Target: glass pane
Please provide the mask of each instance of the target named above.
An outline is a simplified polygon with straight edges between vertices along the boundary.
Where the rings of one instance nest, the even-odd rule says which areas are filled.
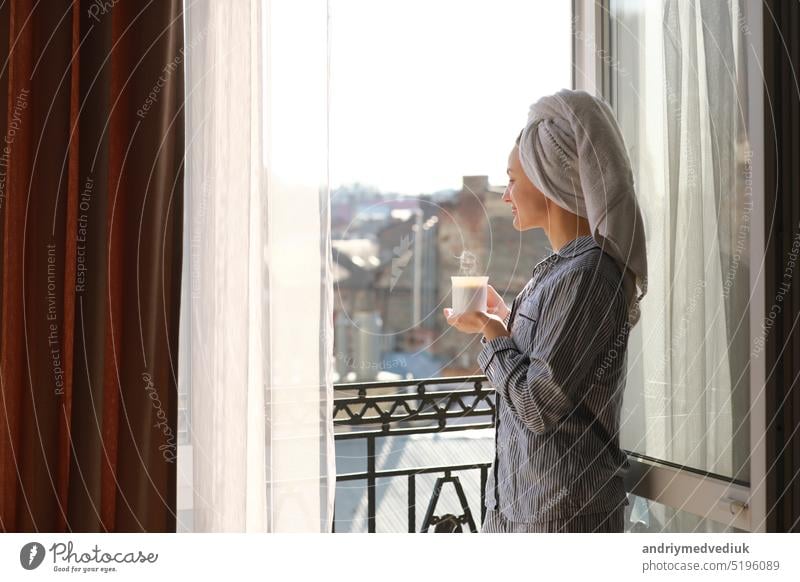
[[[633,533],[749,533],[745,530],[730,526],[661,504],[645,498],[629,494],[628,498],[631,504],[626,507],[625,522],[625,531]]]
[[[642,305],[642,320],[630,337],[628,356],[629,375],[623,412],[622,446],[627,450],[749,482],[749,372],[750,344],[749,311],[751,181],[751,152],[746,131],[747,96],[745,78],[746,27],[738,26],[741,1],[696,3],[667,0],[611,0],[610,5],[611,58],[608,62],[611,97],[629,149],[644,219],[648,251],[649,289]]]
[[[571,85],[571,6],[569,2],[519,2],[515,0],[475,3],[412,0],[391,4],[362,0],[337,0],[330,3],[331,49],[330,105],[333,254],[336,281],[335,308],[335,383],[482,373],[477,364],[480,336],[464,334],[448,326],[441,310],[450,305],[450,276],[463,273],[486,275],[509,304],[529,279],[532,266],[549,253],[547,237],[539,229],[520,233],[513,228],[510,207],[500,200],[505,188],[507,157],[527,118],[528,107],[539,97]],[[474,256],[474,262],[458,260],[464,252]],[[532,23],[546,23],[531,34]]]

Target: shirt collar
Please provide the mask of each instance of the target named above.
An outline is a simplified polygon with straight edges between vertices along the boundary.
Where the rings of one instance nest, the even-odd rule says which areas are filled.
[[[583,235],[571,240],[566,243],[557,251],[553,252],[548,256],[539,262],[534,268],[534,273],[540,265],[546,263],[552,263],[560,259],[567,258],[571,258],[599,246],[595,239],[590,235]]]
[[[563,258],[574,257],[595,247],[600,247],[591,235],[583,235],[569,241],[560,248],[555,254]]]

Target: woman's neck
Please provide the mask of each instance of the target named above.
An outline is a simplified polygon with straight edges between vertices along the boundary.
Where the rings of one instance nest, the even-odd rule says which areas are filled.
[[[591,235],[591,229],[587,220],[572,213],[564,211],[558,219],[550,220],[549,228],[544,229],[553,250],[557,251],[564,245],[570,241],[581,236]],[[554,218],[552,212],[550,214],[551,219]]]

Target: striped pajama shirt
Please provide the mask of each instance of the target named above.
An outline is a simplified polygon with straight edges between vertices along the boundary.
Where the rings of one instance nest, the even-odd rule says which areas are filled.
[[[620,448],[618,435],[626,369],[628,332],[626,299],[620,269],[590,235],[574,238],[535,266],[531,280],[515,300],[506,322],[511,335],[485,341],[477,362],[496,390],[496,448],[485,491],[487,515],[480,532],[623,531],[624,508],[628,503],[623,478],[630,465]]]

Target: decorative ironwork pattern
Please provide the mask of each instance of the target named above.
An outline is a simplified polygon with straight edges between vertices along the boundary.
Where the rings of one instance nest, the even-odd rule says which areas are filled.
[[[337,475],[337,482],[367,481],[368,532],[375,532],[376,503],[375,488],[377,478],[406,476],[408,480],[408,532],[416,533],[416,475],[425,474],[443,475],[437,481],[425,515],[422,531],[428,531],[429,526],[436,526],[436,531],[461,531],[460,524],[467,524],[472,532],[477,530],[465,495],[458,478],[453,476],[452,472],[480,470],[481,500],[481,523],[485,517],[484,498],[485,486],[490,463],[397,469],[377,471],[375,464],[375,439],[391,436],[484,429],[493,427],[495,414],[494,391],[486,376],[464,376],[458,377],[406,380],[402,381],[338,384],[334,386],[334,425],[337,430],[335,440],[365,439],[367,447],[367,471]],[[460,516],[437,516],[433,514],[444,483],[453,483],[463,512]],[[462,423],[464,418],[482,418],[484,422]]]

